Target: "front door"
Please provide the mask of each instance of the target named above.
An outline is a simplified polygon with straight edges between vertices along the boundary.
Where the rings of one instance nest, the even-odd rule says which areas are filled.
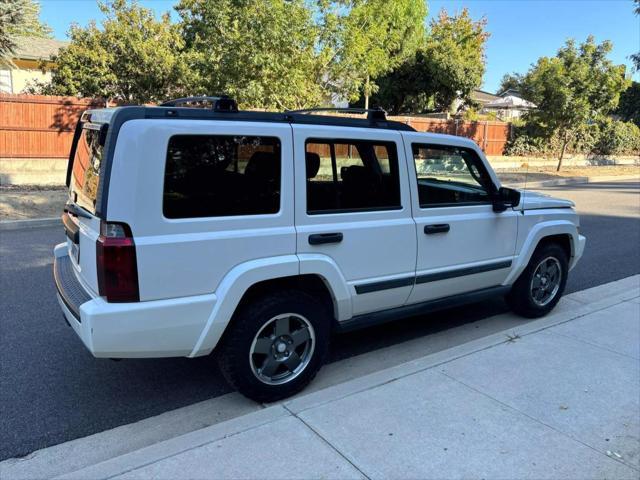
[[[483,289],[500,285],[509,274],[516,247],[518,213],[510,208],[500,213],[494,212],[490,193],[495,190],[496,180],[484,165],[479,149],[445,144],[442,139],[411,133],[403,134],[410,173],[414,216],[417,228],[418,250],[415,286],[408,302],[415,303]]]
[[[353,315],[404,305],[412,288],[415,273],[416,247],[415,223],[412,218],[407,171],[401,135],[398,131],[360,128],[342,128],[331,126],[293,125],[294,139],[297,252],[303,262],[305,255],[319,255],[335,264],[348,284],[352,300]]]

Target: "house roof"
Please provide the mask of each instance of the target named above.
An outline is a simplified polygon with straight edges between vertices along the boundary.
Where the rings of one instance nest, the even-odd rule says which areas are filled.
[[[523,110],[527,109],[536,108],[536,105],[515,95],[508,95],[503,97],[498,97],[498,99],[491,102],[484,104],[485,108],[510,109],[519,109]]]
[[[485,104],[492,101],[499,99],[500,97],[491,93],[476,89],[471,94],[471,98],[477,102],[481,104]]]
[[[509,88],[499,93],[498,96],[503,97],[510,96],[521,97],[521,96],[520,92],[516,89],[513,88]]]
[[[13,59],[34,60],[51,60],[53,56],[57,54],[60,48],[67,46],[70,42],[46,38],[30,37],[17,37],[15,52],[13,55]]]

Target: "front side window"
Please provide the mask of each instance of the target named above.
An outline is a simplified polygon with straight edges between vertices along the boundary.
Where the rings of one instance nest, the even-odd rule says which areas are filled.
[[[483,203],[490,203],[490,191],[492,182],[477,153],[470,149],[436,145],[412,144],[413,154],[417,176],[419,203],[422,208]]]
[[[169,141],[165,171],[164,184],[163,213],[168,218],[219,217],[242,215],[272,214],[278,212],[280,208],[281,156],[280,141],[276,138],[268,137],[217,135],[175,135]]]
[[[337,140],[315,139],[306,142],[307,212],[313,214],[395,209],[401,208],[397,150],[394,142],[387,142],[356,140]]]

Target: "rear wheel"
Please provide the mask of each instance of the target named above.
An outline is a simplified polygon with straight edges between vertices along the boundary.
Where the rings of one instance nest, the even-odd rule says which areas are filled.
[[[565,289],[568,271],[568,258],[563,248],[554,242],[541,246],[534,252],[528,265],[513,286],[511,291],[507,297],[508,302],[513,311],[525,317],[532,318],[543,316],[553,309],[560,299]]]
[[[236,314],[218,349],[218,356],[220,367],[227,381],[243,395],[260,402],[272,402],[292,395],[303,389],[314,377],[324,361],[328,347],[331,319],[327,306],[306,292],[294,291],[283,291],[259,298],[240,309]]]

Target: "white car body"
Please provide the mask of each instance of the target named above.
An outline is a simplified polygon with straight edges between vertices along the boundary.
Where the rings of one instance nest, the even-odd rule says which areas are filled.
[[[215,348],[246,292],[261,282],[312,276],[320,279],[330,293],[336,325],[350,328],[370,317],[440,300],[513,285],[542,238],[562,235],[570,250],[570,269],[581,259],[586,239],[578,233],[579,220],[571,202],[526,192],[517,206],[496,213],[491,204],[420,208],[412,143],[471,148],[483,162],[497,189],[501,184],[475,142],[461,137],[378,128],[334,125],[212,119],[135,118],[123,122],[109,141],[114,143],[108,182],[100,188],[109,190],[106,220],[131,225],[136,248],[139,295],[138,302],[113,303],[100,296],[96,268],[96,242],[100,233],[100,218],[93,214],[73,218],[79,229],[80,262],[75,262],[72,239],[55,247],[58,300],[66,318],[93,356],[118,358],[183,356],[195,357],[209,354]],[[161,206],[168,139],[178,134],[265,135],[279,139],[282,157],[280,211],[274,214],[178,219],[165,218]],[[368,139],[395,143],[398,154],[401,209],[309,215],[306,210],[305,142],[310,138]],[[309,235],[341,231],[344,239],[341,243],[310,245]],[[451,230],[443,235],[423,235],[425,225],[448,224]],[[95,110],[92,123],[109,122],[111,113]]]

